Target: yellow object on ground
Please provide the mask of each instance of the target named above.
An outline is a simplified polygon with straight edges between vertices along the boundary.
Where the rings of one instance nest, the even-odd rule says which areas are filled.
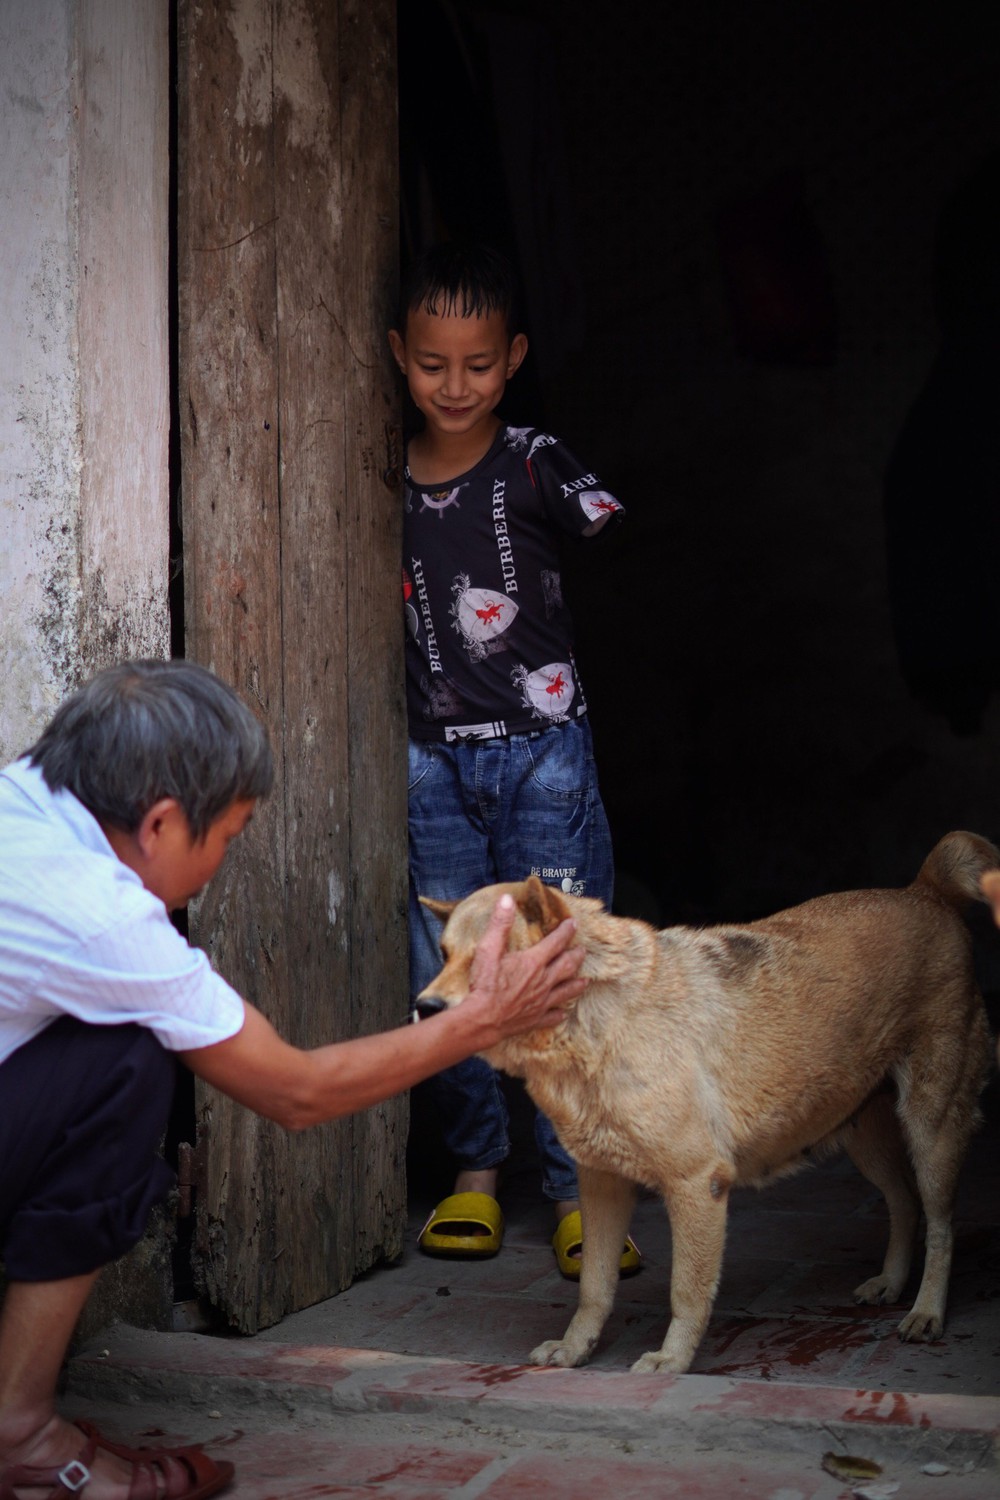
[[[496,1254],[501,1247],[504,1227],[503,1215],[497,1201],[485,1193],[464,1192],[445,1197],[432,1212],[418,1239],[419,1248],[430,1254],[457,1257],[488,1257]]]
[[[581,1215],[577,1209],[559,1221],[552,1243],[560,1272],[567,1278],[577,1280],[580,1276],[580,1259],[583,1241]],[[642,1256],[631,1237],[627,1235],[620,1261],[620,1276],[631,1275],[640,1268]]]

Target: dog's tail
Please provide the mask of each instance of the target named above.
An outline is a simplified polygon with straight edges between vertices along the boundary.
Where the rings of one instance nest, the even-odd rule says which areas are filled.
[[[1000,850],[984,838],[967,831],[953,831],[942,838],[924,861],[914,884],[928,886],[950,904],[960,909],[977,899],[993,906],[995,916],[1000,923]]]

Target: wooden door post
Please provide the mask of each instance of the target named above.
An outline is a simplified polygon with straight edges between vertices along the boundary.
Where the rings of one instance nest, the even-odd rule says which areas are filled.
[[[304,1046],[400,1024],[407,1009],[406,946],[405,729],[399,577],[400,496],[392,458],[398,443],[396,390],[384,342],[397,270],[397,222],[394,0],[231,0],[226,7],[181,2],[179,17],[180,368],[185,606],[188,653],[236,685],[267,722],[276,754],[279,783],[193,915],[193,938],[210,950],[219,969],[293,1041]],[[206,1290],[235,1326],[250,1331],[345,1287],[358,1272],[401,1248],[405,1209],[406,1100],[295,1137],[277,1130],[205,1088],[199,1091],[200,1128],[208,1137],[207,1201],[199,1208],[199,1259]]]

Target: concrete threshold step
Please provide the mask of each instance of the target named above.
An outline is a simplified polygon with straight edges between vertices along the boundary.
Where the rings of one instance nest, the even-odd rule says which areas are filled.
[[[311,1419],[338,1413],[391,1413],[431,1420],[465,1420],[524,1430],[599,1433],[611,1440],[718,1445],[719,1449],[767,1452],[814,1451],[821,1436],[826,1447],[864,1453],[881,1461],[934,1462],[1000,1473],[1000,1398],[858,1390],[700,1375],[669,1376],[487,1364],[338,1347],[307,1347],[185,1333],[154,1333],[120,1325],[77,1353],[70,1362],[67,1395],[104,1403],[234,1407],[265,1420]]]

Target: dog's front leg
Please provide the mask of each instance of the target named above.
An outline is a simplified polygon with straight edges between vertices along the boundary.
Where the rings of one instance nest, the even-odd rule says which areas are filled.
[[[731,1174],[718,1168],[671,1186],[665,1197],[672,1230],[671,1320],[661,1350],[646,1352],[631,1368],[634,1373],[662,1372],[682,1373],[688,1370],[707,1326],[717,1291],[722,1262]]]
[[[620,1261],[634,1206],[635,1186],[617,1175],[579,1165],[578,1172],[583,1237],[579,1305],[562,1339],[546,1341],[532,1351],[528,1358],[532,1364],[571,1367],[584,1363],[593,1351],[612,1308],[619,1277]]]

